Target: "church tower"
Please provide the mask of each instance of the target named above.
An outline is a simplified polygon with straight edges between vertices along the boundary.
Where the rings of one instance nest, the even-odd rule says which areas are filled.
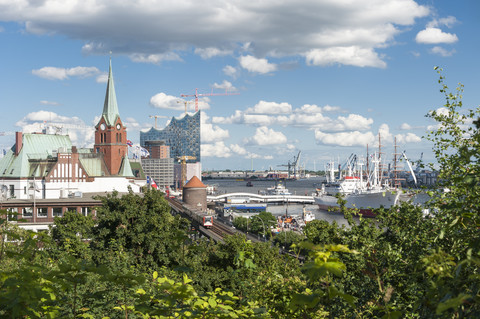
[[[110,175],[119,175],[123,160],[128,161],[127,154],[127,138],[126,127],[124,127],[119,115],[114,85],[112,70],[111,59],[110,60],[108,82],[107,87],[103,111],[101,118],[95,128],[95,141],[94,150],[98,153],[103,153],[103,156]]]

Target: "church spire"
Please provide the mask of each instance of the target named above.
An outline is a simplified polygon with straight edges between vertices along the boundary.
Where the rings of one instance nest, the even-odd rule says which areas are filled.
[[[116,96],[113,77],[112,70],[111,57],[110,59],[109,72],[107,88],[102,116],[104,117],[107,125],[109,126],[113,126],[119,114]]]

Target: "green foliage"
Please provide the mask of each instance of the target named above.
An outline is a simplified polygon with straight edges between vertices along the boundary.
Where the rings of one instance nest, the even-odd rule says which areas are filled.
[[[242,302],[239,298],[234,296],[231,292],[225,292],[218,288],[215,291],[204,294],[198,294],[191,284],[192,282],[185,274],[181,282],[176,282],[165,277],[160,278],[155,271],[153,278],[155,284],[153,287],[154,294],[151,295],[141,288],[136,293],[139,297],[139,303],[136,307],[136,313],[140,314],[145,318],[266,318],[265,309],[259,308],[255,302]]]
[[[310,223],[304,228],[304,235],[291,231],[282,232],[266,243],[252,243],[243,235],[229,236],[222,244],[201,240],[193,241],[187,232],[188,224],[185,220],[171,215],[169,206],[159,192],[149,191],[142,196],[131,193],[121,197],[116,193],[103,197],[96,220],[69,212],[61,219],[56,219],[50,235],[32,233],[0,219],[0,317],[15,318],[270,318],[480,318],[480,235],[480,176],[479,172],[480,136],[480,109],[462,111],[463,86],[459,86],[454,94],[450,94],[439,69],[439,83],[447,101],[443,108],[427,115],[437,123],[437,128],[426,137],[432,141],[439,168],[440,190],[430,190],[429,214],[425,215],[422,208],[407,203],[388,209],[378,209],[376,219],[354,218],[356,211],[345,208],[345,200],[339,196],[341,209],[349,223],[348,228],[318,220]],[[264,233],[275,220],[271,214],[263,213],[249,220],[249,232]],[[246,228],[246,220],[239,218],[237,228]],[[282,254],[280,247],[285,247],[289,254]]]
[[[167,265],[181,265],[183,242],[187,235],[188,223],[184,219],[170,215],[170,208],[160,192],[152,190],[147,192],[142,196],[130,193],[119,198],[116,193],[102,198],[103,206],[97,210],[97,227],[93,228],[92,247],[96,253],[95,259],[100,263],[106,260],[111,259],[115,251],[125,252],[130,263],[144,269],[155,268]]]
[[[66,211],[63,217],[54,217],[54,226],[50,228],[51,235],[56,244],[53,248],[63,251],[69,255],[84,259],[90,258],[89,241],[92,237],[92,233],[95,223],[91,215],[85,216],[72,211]]]

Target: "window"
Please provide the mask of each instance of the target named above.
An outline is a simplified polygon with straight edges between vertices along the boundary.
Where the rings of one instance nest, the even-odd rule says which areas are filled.
[[[10,196],[13,197],[15,196],[15,192],[14,185],[9,185],[10,189]]]
[[[88,216],[88,211],[89,213],[88,207],[81,207],[81,214],[84,216]]]
[[[66,211],[77,212],[77,208],[75,207],[67,207]]]
[[[53,217],[62,217],[62,207],[53,207],[52,210]]]
[[[27,194],[27,189],[25,185],[24,190],[24,194]]]
[[[16,209],[12,208],[8,208],[10,209],[7,209],[7,220],[10,221],[17,221],[17,213]]]
[[[31,207],[25,207],[24,209],[23,207],[22,213],[23,217],[29,218],[33,217],[33,208]]]
[[[48,208],[46,207],[39,207],[41,208],[37,208],[37,217],[41,218],[45,218],[48,217]]]

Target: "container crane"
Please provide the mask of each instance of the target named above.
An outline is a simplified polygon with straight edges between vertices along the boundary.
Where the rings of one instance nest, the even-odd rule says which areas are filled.
[[[299,151],[297,156],[295,157],[294,155],[293,164],[292,162],[293,168],[294,179],[295,178],[297,178],[297,172],[298,162],[300,158],[301,151]]]
[[[199,111],[198,110],[198,97],[201,96],[210,96],[229,95],[238,95],[241,93],[230,93],[226,91],[224,92],[226,93],[198,93],[198,89],[196,87],[195,91],[195,94],[181,94],[181,97],[195,97],[195,112]]]
[[[186,161],[189,160],[194,160],[197,158],[193,156],[185,156],[187,155],[183,156],[177,157],[177,159],[181,164],[181,174],[180,189],[183,189],[184,184],[185,186],[186,178]]]
[[[289,160],[287,164],[283,164],[279,165],[276,166],[287,167],[288,171],[288,177],[289,179],[293,168],[293,174],[294,178],[297,178],[297,172],[298,162],[300,157],[301,151],[299,151],[298,155],[293,157],[293,160],[291,161]]]

